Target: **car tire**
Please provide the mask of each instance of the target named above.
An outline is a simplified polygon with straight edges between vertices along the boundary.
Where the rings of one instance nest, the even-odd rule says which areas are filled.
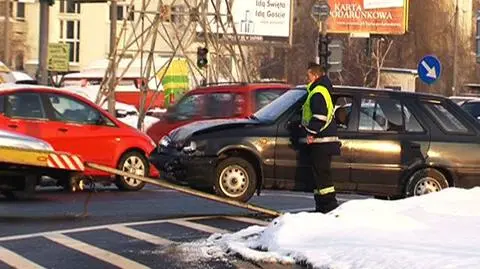
[[[243,202],[247,202],[255,193],[257,186],[257,176],[253,165],[249,162],[242,158],[236,157],[230,157],[217,164],[215,176],[216,174],[214,190],[217,195]]]
[[[418,196],[426,194],[433,192],[437,192],[449,187],[449,184],[444,174],[436,169],[432,168],[426,168],[417,171],[411,176],[407,184],[406,191],[406,197],[414,196]]]
[[[137,175],[148,177],[150,168],[149,163],[146,157],[141,153],[137,151],[129,151],[123,155],[117,165],[117,169],[126,172],[133,173]],[[116,176],[116,185],[120,190],[125,191],[139,191],[145,186],[145,182],[138,180],[121,176]]]
[[[37,176],[25,176],[25,180],[24,185],[22,190],[2,191],[2,193],[7,199],[8,200],[29,200],[34,198],[37,182]]]

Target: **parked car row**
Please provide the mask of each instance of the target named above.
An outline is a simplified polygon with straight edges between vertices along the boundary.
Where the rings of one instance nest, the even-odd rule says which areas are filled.
[[[305,86],[295,88],[287,84],[271,83],[237,83],[196,88],[187,93],[173,106],[159,116],[159,120],[144,133],[124,123],[81,95],[61,89],[30,85],[4,84],[0,86],[0,124],[1,128],[44,140],[58,150],[80,155],[85,161],[98,163],[136,174],[163,178],[195,187],[214,191],[219,195],[245,201],[262,188],[310,191],[314,183],[309,181],[311,170],[307,161],[301,158],[299,152],[304,145],[298,142],[304,131],[298,128],[301,116],[300,110],[306,95]],[[475,156],[480,140],[480,126],[474,117],[480,116],[480,100],[463,101],[462,109],[451,100],[442,96],[353,87],[337,86],[332,94],[336,109],[335,118],[342,144],[342,155],[333,159],[333,173],[336,187],[341,191],[389,197],[420,195],[452,186],[472,187],[479,184],[480,162]],[[115,183],[121,190],[140,190],[145,185],[138,180],[110,175],[102,172],[87,170],[85,175]],[[70,182],[68,178],[59,178],[59,183],[67,187]]]

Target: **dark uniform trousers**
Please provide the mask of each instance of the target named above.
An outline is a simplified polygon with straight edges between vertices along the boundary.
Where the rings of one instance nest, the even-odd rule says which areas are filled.
[[[310,144],[309,147],[309,153],[311,162],[314,183],[315,185],[314,194],[316,209],[317,212],[326,213],[331,211],[337,207],[338,203],[335,196],[335,191],[333,187],[334,186],[331,173],[331,163],[332,155],[326,154],[323,145],[317,144]]]

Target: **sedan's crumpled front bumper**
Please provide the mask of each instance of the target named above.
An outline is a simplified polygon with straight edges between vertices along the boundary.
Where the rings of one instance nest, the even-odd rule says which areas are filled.
[[[217,159],[216,157],[192,156],[174,149],[166,151],[159,151],[158,149],[152,153],[150,157],[150,161],[160,172],[160,178],[172,181],[178,184],[188,185],[194,187],[210,187],[214,185],[214,172]]]

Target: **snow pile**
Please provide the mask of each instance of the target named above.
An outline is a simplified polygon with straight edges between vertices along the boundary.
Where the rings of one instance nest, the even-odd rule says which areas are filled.
[[[371,199],[363,200],[353,200],[345,203],[329,214],[311,213],[286,214],[272,221],[267,227],[253,226],[232,234],[220,235],[216,234],[207,239],[201,244],[192,245],[184,244],[184,248],[194,249],[196,254],[206,256],[216,253],[215,257],[222,255],[239,255],[246,259],[264,262],[299,263],[308,264],[316,268],[336,268],[340,269],[373,268],[480,268],[480,188],[469,189],[450,188],[437,193],[395,201],[387,201]]]
[[[138,118],[139,118],[138,115],[129,115],[125,117],[116,118],[120,121],[132,127],[137,128]],[[144,125],[142,131],[146,130],[155,123],[159,121],[160,119],[155,117],[149,116],[145,116],[144,121]]]
[[[168,109],[161,108],[155,107],[157,108],[150,109],[149,108],[148,113],[152,113],[157,114],[165,113],[167,110]]]

